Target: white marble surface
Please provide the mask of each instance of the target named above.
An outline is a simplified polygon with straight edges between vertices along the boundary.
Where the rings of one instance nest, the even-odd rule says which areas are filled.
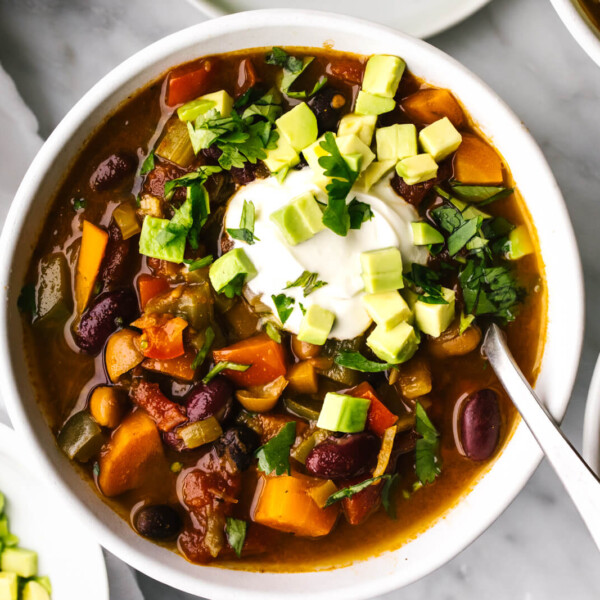
[[[527,125],[543,149],[563,190],[579,241],[586,279],[588,314],[583,358],[573,398],[564,423],[566,434],[580,447],[585,396],[594,361],[600,349],[600,321],[595,317],[596,295],[600,293],[600,265],[597,254],[600,219],[600,156],[597,149],[600,136],[600,71],[568,35],[547,0],[493,0],[490,5],[461,25],[430,40],[481,76],[506,100]],[[0,0],[0,62],[14,79],[19,90],[39,120],[42,137],[47,135],[75,101],[97,80],[120,61],[152,41],[205,18],[183,0]],[[412,586],[385,596],[404,600],[441,599],[514,600],[597,599],[600,595],[600,575],[596,550],[549,467],[544,463],[515,502],[479,540],[443,568]],[[183,600],[191,597],[139,575],[138,580],[147,600]]]

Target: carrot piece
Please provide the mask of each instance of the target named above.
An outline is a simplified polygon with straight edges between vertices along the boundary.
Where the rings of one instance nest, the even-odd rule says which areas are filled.
[[[172,317],[169,315],[158,315],[150,314],[142,317],[131,323],[132,326],[142,329],[143,333],[140,342],[140,346],[145,357],[159,359],[170,359],[182,356],[185,352],[183,341],[183,332],[189,323],[180,317]]]
[[[173,106],[187,102],[196,98],[207,92],[207,90],[211,77],[213,71],[214,61],[208,60],[204,60],[198,67],[183,73],[173,72],[169,76],[167,96],[167,105]]]
[[[83,224],[82,238],[76,272],[75,290],[76,302],[79,313],[84,311],[90,299],[105,253],[108,240],[108,233],[84,219]]]
[[[286,361],[283,347],[265,334],[259,334],[228,347],[213,351],[213,358],[215,362],[228,361],[252,366],[244,372],[239,372],[228,370],[222,372],[239,386],[244,387],[266,384],[286,374]]]
[[[430,124],[444,117],[448,117],[455,127],[460,128],[465,124],[465,118],[463,110],[452,94],[447,89],[423,89],[403,99],[401,105],[404,111],[410,119],[418,123],[426,125]]]
[[[345,498],[341,501],[343,513],[350,525],[357,525],[365,521],[380,505],[382,486],[380,481],[371,485],[350,497]],[[360,479],[349,482],[345,482],[340,489],[348,486],[352,484],[360,483]]]
[[[130,395],[133,402],[145,410],[154,421],[160,430],[164,432],[170,431],[178,425],[184,423],[187,419],[179,405],[166,398],[160,390],[158,384],[153,384],[142,380],[136,386],[131,388]]]
[[[157,295],[170,289],[168,281],[161,277],[156,277],[146,274],[141,274],[137,281],[140,305],[142,310],[144,309],[148,301]]]
[[[326,71],[329,76],[353,84],[361,84],[364,75],[365,65],[353,60],[342,59],[332,62],[327,66]]]
[[[254,86],[258,80],[255,68],[251,59],[243,59],[240,63],[238,71],[238,78],[236,84],[236,96],[240,96],[246,92],[250,88]]]
[[[112,382],[116,383],[121,375],[129,371],[142,362],[144,357],[139,348],[140,334],[130,329],[125,328],[117,331],[111,335],[107,342],[105,356],[105,364],[107,372]]]
[[[461,183],[479,185],[494,185],[503,183],[502,161],[499,156],[491,146],[476,136],[469,134],[464,134],[461,144],[456,152],[453,160],[454,174],[454,178]]]
[[[351,396],[365,398],[371,400],[367,416],[367,428],[381,437],[389,427],[393,426],[399,418],[389,410],[377,397],[371,385],[367,381],[362,383],[344,393]]]
[[[287,475],[273,477],[261,477],[259,481],[255,495],[253,520],[258,523],[282,531],[294,533],[301,536],[310,537],[318,537],[329,534],[334,525],[340,509],[335,505],[325,508],[320,508],[308,493],[311,487],[323,485],[323,480],[304,476],[298,473]]]
[[[197,354],[188,351],[184,355],[171,359],[160,359],[148,358],[144,360],[141,366],[145,369],[167,375],[183,381],[193,381],[196,372],[192,365]]]
[[[126,418],[116,430],[99,460],[100,472],[98,478],[98,485],[105,496],[112,497],[138,487],[146,480],[154,463],[163,455],[162,443],[155,424],[143,411],[136,411]]]

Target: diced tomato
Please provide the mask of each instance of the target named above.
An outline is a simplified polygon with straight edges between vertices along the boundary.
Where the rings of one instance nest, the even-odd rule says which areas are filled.
[[[326,69],[327,74],[336,79],[355,84],[361,84],[362,82],[365,66],[354,60],[336,60],[328,65]]]
[[[143,355],[148,358],[159,359],[172,359],[183,355],[185,351],[183,341],[183,332],[189,323],[180,317],[172,317],[169,315],[163,315],[147,314],[130,324],[134,327],[142,329],[143,333],[140,342]]]
[[[161,277],[154,277],[147,274],[143,274],[138,277],[137,283],[139,292],[139,298],[142,311],[150,299],[159,294],[168,290],[169,288],[169,284],[167,280]]]
[[[346,392],[349,396],[368,398],[371,402],[367,416],[367,428],[381,437],[384,434],[385,430],[395,424],[398,419],[377,397],[371,385],[367,381],[362,383]]]
[[[357,525],[363,522],[379,507],[381,500],[381,493],[382,487],[381,482],[377,482],[347,498],[341,500],[343,513],[350,525]],[[345,482],[342,487],[346,487],[353,484],[360,483],[360,479],[349,482]]]
[[[192,100],[202,95],[207,92],[214,69],[214,60],[204,60],[200,65],[193,70],[189,70],[183,73],[175,71],[169,75],[167,98],[166,103],[170,106],[175,106]]]
[[[145,381],[141,380],[138,385],[132,388],[130,394],[133,402],[145,410],[154,421],[160,430],[166,432],[170,431],[175,427],[185,422],[187,418],[179,406],[165,397],[160,390],[158,384],[152,384]]]
[[[245,387],[257,385],[263,385],[285,375],[287,370],[285,353],[282,345],[272,340],[265,334],[259,334],[228,347],[213,351],[213,358],[215,362],[228,361],[252,366],[244,372],[226,370],[222,373],[240,386]]]
[[[254,65],[250,59],[243,59],[240,63],[238,73],[238,77],[236,85],[236,96],[240,96],[246,92],[249,89],[255,85],[258,79]]]

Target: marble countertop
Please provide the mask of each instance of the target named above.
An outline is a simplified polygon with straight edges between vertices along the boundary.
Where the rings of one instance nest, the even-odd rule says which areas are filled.
[[[598,144],[600,137],[600,72],[567,32],[547,0],[493,0],[487,7],[457,27],[429,41],[456,58],[490,84],[526,124],[542,148],[563,191],[576,232],[584,267],[587,299],[587,317],[583,355],[574,395],[564,422],[564,430],[576,446],[580,448],[585,397],[600,344],[600,321],[595,314],[595,295],[600,292],[600,263],[597,258],[600,211],[600,176]],[[0,61],[39,120],[41,136],[47,136],[72,105],[105,73],[136,51],[160,37],[206,18],[183,0],[0,0]],[[515,502],[473,545],[432,575],[384,598],[420,599],[551,600],[567,597],[588,600],[600,597],[600,573],[595,547],[549,466],[544,462]],[[192,597],[175,591],[138,573],[139,584],[147,600],[184,600]]]

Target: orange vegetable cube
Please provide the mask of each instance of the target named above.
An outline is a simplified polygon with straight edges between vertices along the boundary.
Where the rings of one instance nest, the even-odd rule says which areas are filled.
[[[315,367],[309,361],[302,361],[292,366],[289,371],[287,377],[291,389],[299,393],[313,394],[317,392],[318,388],[318,378]]]
[[[150,299],[159,294],[166,291],[170,288],[168,281],[161,277],[156,277],[146,274],[141,274],[138,279],[137,282],[139,294],[140,305],[143,310]]]
[[[183,355],[172,359],[162,359],[146,358],[141,365],[144,369],[165,374],[180,380],[187,381],[193,381],[195,374],[195,369],[191,368],[196,355],[194,352],[187,352]]]
[[[371,402],[368,410],[366,427],[381,437],[383,436],[386,430],[397,422],[398,417],[389,410],[377,397],[371,385],[367,382],[362,382],[361,384],[345,392],[348,395],[356,397],[368,398]]]
[[[211,77],[215,60],[204,60],[196,67],[185,72],[172,72],[169,77],[166,103],[170,106],[175,106],[192,100],[202,95],[207,92]]]
[[[491,146],[476,136],[469,134],[465,134],[459,147],[454,156],[453,162],[454,172],[454,178],[461,183],[477,185],[497,185],[503,182],[502,162],[500,157]]]
[[[77,309],[81,314],[85,309],[91,296],[105,253],[108,240],[108,233],[84,219],[81,245],[77,264],[75,284],[75,292]]]
[[[409,96],[402,100],[401,105],[404,111],[411,120],[424,125],[428,125],[446,116],[456,128],[461,128],[465,123],[465,116],[461,107],[452,94],[447,89],[423,89]]]

